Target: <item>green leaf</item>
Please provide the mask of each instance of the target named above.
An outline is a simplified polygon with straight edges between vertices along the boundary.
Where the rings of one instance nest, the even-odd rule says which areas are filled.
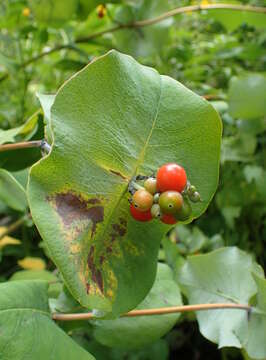
[[[9,280],[11,281],[32,280],[44,280],[50,282],[48,290],[48,296],[51,297],[57,297],[59,294],[62,288],[62,284],[60,284],[58,278],[52,273],[46,270],[21,270],[14,273]]]
[[[232,78],[230,83],[228,96],[229,98],[229,113],[234,117],[238,117],[246,119],[250,119],[265,116],[266,114],[266,75],[259,73],[247,73],[238,77]]]
[[[0,199],[6,204],[10,207],[14,209],[19,211],[23,211],[27,208],[28,204],[25,191],[21,184],[17,181],[13,175],[7,171],[3,169],[0,169]]]
[[[247,339],[242,339],[245,348],[249,356],[254,359],[266,359],[266,344],[265,340],[266,326],[266,279],[254,274],[254,279],[258,287],[257,302],[256,308],[251,311],[250,319],[248,325],[248,334]]]
[[[34,16],[37,21],[41,23],[47,23],[51,26],[56,25],[60,25],[64,22],[71,19],[76,12],[78,5],[78,0],[68,0],[67,2],[64,0],[55,0],[51,1],[43,0],[29,0],[29,3],[32,10]]]
[[[47,293],[48,284],[43,281],[15,281],[0,284],[0,352],[1,358],[6,360],[31,359],[47,360],[51,357],[58,360],[62,360],[66,359],[72,360],[76,359],[85,360],[94,359],[92,356],[80,347],[73,341],[51,320],[51,316],[49,311]],[[40,339],[46,339],[42,342]]]
[[[211,303],[231,303],[248,304],[249,300],[257,291],[255,282],[250,274],[254,271],[261,274],[262,270],[253,261],[251,256],[234,247],[228,247],[219,249],[207,254],[194,256],[189,257],[187,261],[179,273],[179,281],[188,298],[190,304]],[[244,335],[247,333],[247,314],[244,310],[225,309],[221,310],[213,310],[197,312],[197,318],[202,335],[213,342],[218,343],[219,347],[230,346],[234,346],[240,348],[241,344],[236,334],[240,328]]]
[[[17,137],[19,136],[25,140],[26,140],[32,137],[36,131],[37,130],[37,126],[38,118],[39,111],[38,111],[32,115],[24,124],[18,127],[6,130],[4,130],[0,129],[0,145],[6,143],[11,143],[17,141]]]
[[[155,56],[163,50],[161,49],[169,44],[169,31],[174,20],[170,18],[164,21],[151,26],[137,29],[125,29],[121,31],[113,33],[115,47],[137,57],[142,57]],[[147,0],[138,2],[130,4],[122,4],[117,10],[115,14],[115,19],[118,23],[127,24],[136,21],[140,21],[149,18],[155,17],[168,10],[170,10],[170,6],[168,2],[163,0]]]
[[[140,65],[131,57],[111,51],[88,66],[71,78],[58,92],[51,109],[52,125],[54,132],[54,145],[50,154],[31,168],[28,192],[32,216],[42,236],[72,295],[85,307],[111,312],[116,315],[128,311],[137,306],[150,290],[155,277],[159,244],[169,227],[158,221],[147,223],[137,222],[130,216],[127,191],[129,181],[135,174],[151,174],[166,162],[176,161],[184,166],[191,182],[198,188],[204,202],[193,205],[193,217],[199,216],[207,207],[217,186],[221,130],[220,119],[214,109],[204,100],[171,78],[160,75],[153,69]]]
[[[53,140],[53,137],[51,125],[51,108],[53,104],[55,99],[55,95],[37,93],[36,95],[38,98],[40,102],[44,113],[45,131],[45,137],[49,144],[51,144]]]
[[[232,31],[241,25],[246,24],[259,28],[265,28],[266,20],[266,13],[257,13],[245,11],[233,11],[229,9],[221,9],[215,10],[215,9],[210,11],[202,13],[207,17],[211,19],[214,19],[222,24],[227,30]]]
[[[147,344],[155,341],[167,333],[174,325],[180,316],[177,312],[176,314],[145,316],[130,318],[121,318],[113,320],[98,320],[92,321],[95,327],[94,331],[94,335],[97,341],[107,346],[128,349],[132,349],[139,348]],[[180,291],[173,278],[173,275],[170,269],[167,265],[159,263],[156,279],[151,290],[145,299],[138,305],[137,309],[148,309],[182,305],[182,301]]]

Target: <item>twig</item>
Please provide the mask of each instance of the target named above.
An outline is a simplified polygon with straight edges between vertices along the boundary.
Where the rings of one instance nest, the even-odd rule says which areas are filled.
[[[251,310],[251,307],[249,305],[232,303],[218,303],[216,304],[205,304],[189,305],[169,307],[151,309],[135,310],[129,312],[125,314],[121,315],[121,317],[133,317],[142,316],[161,315],[175,313],[180,313],[192,311],[214,310],[217,309],[236,309],[248,311],[248,314]],[[89,313],[75,313],[71,314],[55,313],[52,316],[53,320],[66,321],[82,320],[95,319],[100,319],[91,312]]]
[[[0,240],[4,238],[6,236],[18,229],[24,222],[28,216],[29,215],[26,215],[22,217],[10,225],[9,225],[5,231],[0,234]]]
[[[148,19],[127,24],[121,24],[105,30],[98,32],[92,34],[86,37],[81,38],[77,38],[75,42],[78,43],[83,43],[95,38],[103,35],[107,33],[112,33],[122,29],[137,28],[143,27],[155,24],[160,22],[166,19],[174,16],[179,14],[186,13],[194,12],[204,10],[227,9],[235,11],[244,11],[260,13],[266,13],[266,8],[242,5],[224,4],[212,4],[208,5],[196,5],[181,7],[176,8],[154,18]]]
[[[259,13],[266,13],[266,8],[262,7],[258,7],[246,5],[222,4],[211,4],[209,5],[195,5],[183,7],[179,7],[174,9],[154,18],[138,21],[132,23],[126,24],[119,24],[112,27],[108,29],[102,31],[96,32],[86,37],[82,37],[78,38],[74,41],[74,44],[81,43],[85,43],[91,40],[106,34],[115,32],[119,30],[126,29],[135,29],[155,24],[173,16],[184,13],[196,12],[198,11],[205,10],[226,9],[236,11],[245,11]],[[75,50],[74,46],[70,44],[66,44],[64,45],[59,45],[34,57],[31,58],[22,64],[21,63],[21,67],[24,68],[36,61],[37,61],[45,56],[64,49],[70,49]],[[9,74],[5,73],[0,78],[0,82],[8,78]]]
[[[21,142],[17,143],[0,145],[0,152],[2,152],[12,150],[22,149],[26,148],[30,148],[41,147],[43,143],[43,140],[38,140],[34,141]]]

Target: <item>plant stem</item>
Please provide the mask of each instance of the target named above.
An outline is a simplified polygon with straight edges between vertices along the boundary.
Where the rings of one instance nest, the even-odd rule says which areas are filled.
[[[195,12],[203,10],[213,10],[226,9],[236,11],[245,11],[259,13],[266,13],[266,8],[246,5],[224,4],[211,4],[209,5],[195,5],[175,8],[156,17],[127,24],[119,24],[112,27],[108,29],[90,34],[86,37],[77,38],[74,42],[74,44],[83,43],[89,42],[91,40],[101,36],[105,34],[112,33],[124,29],[135,29],[155,24],[160,22],[166,19],[182,13],[188,13]],[[64,49],[77,50],[70,44],[63,45],[58,45],[45,52],[41,53],[36,56],[31,58],[22,64],[21,63],[21,68],[25,68],[30,64],[40,59],[45,56]],[[3,81],[9,77],[9,73],[4,73],[0,78],[0,82]]]
[[[232,303],[218,303],[214,304],[205,304],[189,305],[169,307],[151,309],[135,310],[129,312],[125,314],[121,315],[121,317],[133,317],[142,316],[159,315],[175,313],[180,313],[192,311],[214,310],[217,309],[235,309],[244,310],[250,312],[251,308],[249,305]],[[66,314],[54,313],[52,316],[53,320],[66,321],[82,320],[95,319],[99,319],[94,314],[90,312],[91,313],[84,313]]]
[[[34,141],[21,142],[17,143],[0,145],[0,152],[4,152],[5,151],[21,149],[28,148],[41,147],[43,143],[43,141],[41,140],[38,140]]]
[[[6,236],[18,229],[24,222],[28,216],[29,215],[26,215],[17,220],[15,222],[8,226],[6,230],[0,234],[0,240],[4,238]]]

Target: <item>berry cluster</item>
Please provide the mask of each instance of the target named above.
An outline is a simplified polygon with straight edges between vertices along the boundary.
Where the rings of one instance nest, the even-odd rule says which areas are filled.
[[[187,180],[187,176],[184,168],[177,164],[173,163],[168,163],[159,168],[156,177],[138,176],[133,180],[144,180],[144,187],[133,181],[128,188],[133,197],[129,200],[130,204],[130,211],[132,216],[135,220],[145,222],[156,218],[167,224],[174,224],[178,221],[184,221],[188,219],[192,212],[190,201],[195,202],[201,201],[200,195],[194,186]]]

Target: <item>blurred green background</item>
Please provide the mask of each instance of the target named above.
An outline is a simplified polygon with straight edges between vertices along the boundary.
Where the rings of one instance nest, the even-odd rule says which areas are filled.
[[[119,0],[109,2],[93,0],[1,0],[0,8],[0,143],[39,139],[43,138],[43,117],[36,93],[54,93],[63,82],[93,59],[113,48],[132,55],[141,63],[156,68],[160,73],[169,75],[212,103],[221,116],[224,128],[221,156],[221,176],[218,190],[208,210],[201,218],[186,226],[178,225],[164,241],[159,255],[161,261],[171,262],[171,251],[185,257],[190,254],[207,252],[220,247],[236,245],[252,254],[265,269],[266,256],[264,250],[266,239],[266,145],[266,14],[228,10],[191,11],[168,18],[151,26],[129,28],[131,23],[155,17],[176,7],[192,5],[212,5],[212,1]],[[161,360],[166,359],[248,359],[244,353],[236,349],[224,349],[220,351],[200,335],[193,315],[185,315],[167,336],[147,348],[132,352],[107,349],[93,339],[89,328],[65,329],[78,342],[99,359]],[[0,281],[6,281],[18,271],[24,269],[39,271],[46,269],[53,272],[57,271],[47,256],[45,246],[30,219],[24,220],[23,216],[27,211],[18,198],[7,194],[3,176],[0,177]],[[10,171],[22,186],[26,187],[28,167],[41,157],[39,149],[0,153],[0,167]],[[237,5],[266,6],[263,0],[229,2]],[[21,219],[10,237],[1,237],[7,227]]]

